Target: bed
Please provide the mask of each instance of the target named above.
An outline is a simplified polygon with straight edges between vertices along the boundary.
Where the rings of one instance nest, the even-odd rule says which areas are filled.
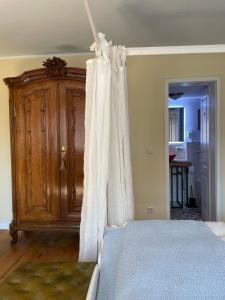
[[[175,299],[225,299],[225,223],[221,222],[177,221],[156,220],[154,221],[138,221],[128,222],[125,227],[107,229],[105,233],[103,250],[93,274],[87,297],[88,300],[122,300]]]

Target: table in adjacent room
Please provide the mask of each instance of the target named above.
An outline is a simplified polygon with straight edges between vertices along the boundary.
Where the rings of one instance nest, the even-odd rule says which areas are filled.
[[[186,206],[188,203],[188,196],[189,196],[188,192],[189,188],[188,177],[189,171],[189,167],[192,166],[192,163],[187,161],[173,161],[169,163],[170,169],[170,184],[171,190],[170,188],[171,196],[171,208],[182,208],[184,204],[184,189],[185,191],[185,200]]]

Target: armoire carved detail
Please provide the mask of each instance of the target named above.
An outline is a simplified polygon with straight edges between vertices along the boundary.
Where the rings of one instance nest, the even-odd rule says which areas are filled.
[[[12,176],[13,221],[10,225],[10,233],[12,237],[12,244],[16,243],[18,239],[17,231],[50,230],[57,230],[74,231],[79,230],[80,217],[83,194],[83,166],[84,144],[84,120],[85,98],[85,84],[86,72],[82,69],[66,67],[66,62],[60,58],[54,58],[46,60],[43,64],[45,68],[28,71],[17,77],[4,79],[10,90],[9,100],[10,114]]]
[[[47,132],[46,118],[47,96],[48,90],[43,89],[23,97],[23,100],[25,112],[25,136],[26,158],[26,163],[27,185],[27,197],[26,195],[27,202],[27,206],[26,211],[29,212],[37,210],[44,211],[48,211],[49,209],[48,201],[47,196],[47,155],[46,157],[47,149]],[[33,111],[31,103],[37,102],[37,111],[36,113],[40,114],[40,120],[39,129],[41,136],[40,145],[41,145],[39,153],[41,154],[41,179],[40,192],[42,196],[43,205],[32,205],[32,197],[35,197],[32,185],[33,180],[32,179],[35,171],[32,167],[32,160],[37,161],[33,158],[32,143],[32,120],[31,122]]]
[[[69,132],[70,136],[68,139],[70,142],[70,148],[69,150],[71,154],[70,157],[73,158],[69,163],[72,165],[72,169],[76,171],[69,174],[70,185],[69,186],[70,191],[69,194],[71,198],[68,198],[68,203],[69,213],[75,211],[79,211],[81,206],[82,196],[80,193],[79,178],[79,174],[77,174],[77,170],[79,172],[80,168],[76,168],[76,162],[80,160],[76,158],[79,153],[75,148],[76,142],[76,137],[81,133],[77,131],[76,125],[78,124],[78,127],[80,127],[78,123],[81,115],[81,109],[84,113],[84,103],[81,99],[82,91],[74,89],[67,89],[67,106],[69,113],[67,114],[71,117],[68,118],[68,128],[70,128]]]
[[[66,65],[68,64],[62,59],[58,57],[53,57],[52,59],[48,58],[47,60],[43,62],[43,66],[46,68],[46,72],[48,76],[65,76],[67,71]]]

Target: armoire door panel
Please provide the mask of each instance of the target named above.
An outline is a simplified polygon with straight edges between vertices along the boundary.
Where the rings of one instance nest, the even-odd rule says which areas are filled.
[[[15,97],[15,111],[16,109],[15,121],[16,139],[15,137],[16,169],[16,192],[18,207],[19,221],[37,220],[42,221],[51,221],[59,219],[59,183],[58,160],[58,132],[57,130],[59,121],[58,114],[57,82],[51,81],[43,83],[34,83],[23,89],[17,89]]]
[[[61,115],[60,120],[60,135],[61,147],[65,146],[65,163],[66,167],[61,170],[61,219],[64,221],[75,221],[79,222],[83,196],[83,171],[84,149],[84,122],[85,104],[84,83],[67,81],[62,81],[59,86],[60,104],[60,111]]]

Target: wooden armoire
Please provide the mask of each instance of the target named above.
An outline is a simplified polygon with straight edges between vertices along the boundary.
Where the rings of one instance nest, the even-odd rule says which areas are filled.
[[[44,68],[29,71],[17,77],[3,79],[9,88],[9,92],[11,147],[13,218],[10,228],[10,233],[12,237],[12,245],[18,241],[18,231],[52,230],[75,231],[79,229],[83,192],[83,166],[84,142],[85,83],[86,70],[66,67],[66,62],[60,58],[54,57],[46,60],[43,64]]]

